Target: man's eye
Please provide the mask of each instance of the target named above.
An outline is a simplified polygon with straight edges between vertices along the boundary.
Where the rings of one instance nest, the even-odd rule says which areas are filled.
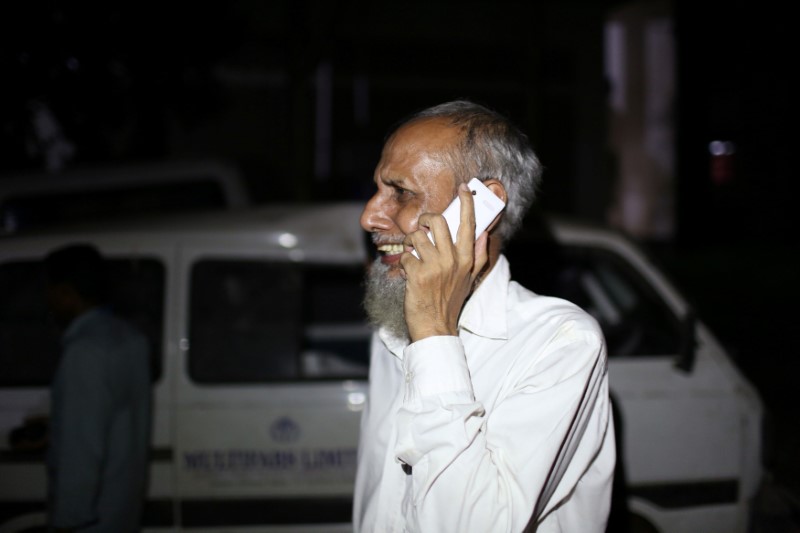
[[[414,194],[410,191],[401,187],[399,187],[395,186],[394,188],[393,186],[395,196],[402,199],[407,198],[413,195]]]

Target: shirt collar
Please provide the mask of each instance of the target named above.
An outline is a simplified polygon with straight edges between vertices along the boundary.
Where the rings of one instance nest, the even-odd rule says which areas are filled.
[[[508,328],[506,311],[510,278],[510,269],[506,257],[501,254],[495,264],[466,303],[459,320],[459,327],[464,329],[478,336],[493,339],[508,339]]]

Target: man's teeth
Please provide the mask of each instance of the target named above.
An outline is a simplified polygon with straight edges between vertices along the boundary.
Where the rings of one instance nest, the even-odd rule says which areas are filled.
[[[378,246],[378,251],[391,255],[399,254],[404,252],[404,244],[386,244]]]

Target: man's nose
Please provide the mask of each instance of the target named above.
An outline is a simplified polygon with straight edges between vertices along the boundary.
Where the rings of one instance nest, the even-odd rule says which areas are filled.
[[[386,207],[377,194],[367,202],[361,216],[360,222],[363,229],[369,232],[381,231],[389,230],[392,226],[392,222],[387,212]]]

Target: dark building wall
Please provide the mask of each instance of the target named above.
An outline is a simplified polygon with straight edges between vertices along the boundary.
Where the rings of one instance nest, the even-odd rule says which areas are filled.
[[[793,239],[797,224],[789,188],[797,172],[792,167],[792,144],[789,123],[796,98],[789,89],[791,54],[796,47],[796,38],[790,36],[792,20],[786,8],[772,2],[763,3],[714,1],[699,3],[679,0],[675,6],[678,49],[678,161],[679,239],[688,244],[701,244],[705,242],[753,240],[784,241]],[[712,140],[726,140],[735,143],[735,153],[716,178],[708,148]]]

